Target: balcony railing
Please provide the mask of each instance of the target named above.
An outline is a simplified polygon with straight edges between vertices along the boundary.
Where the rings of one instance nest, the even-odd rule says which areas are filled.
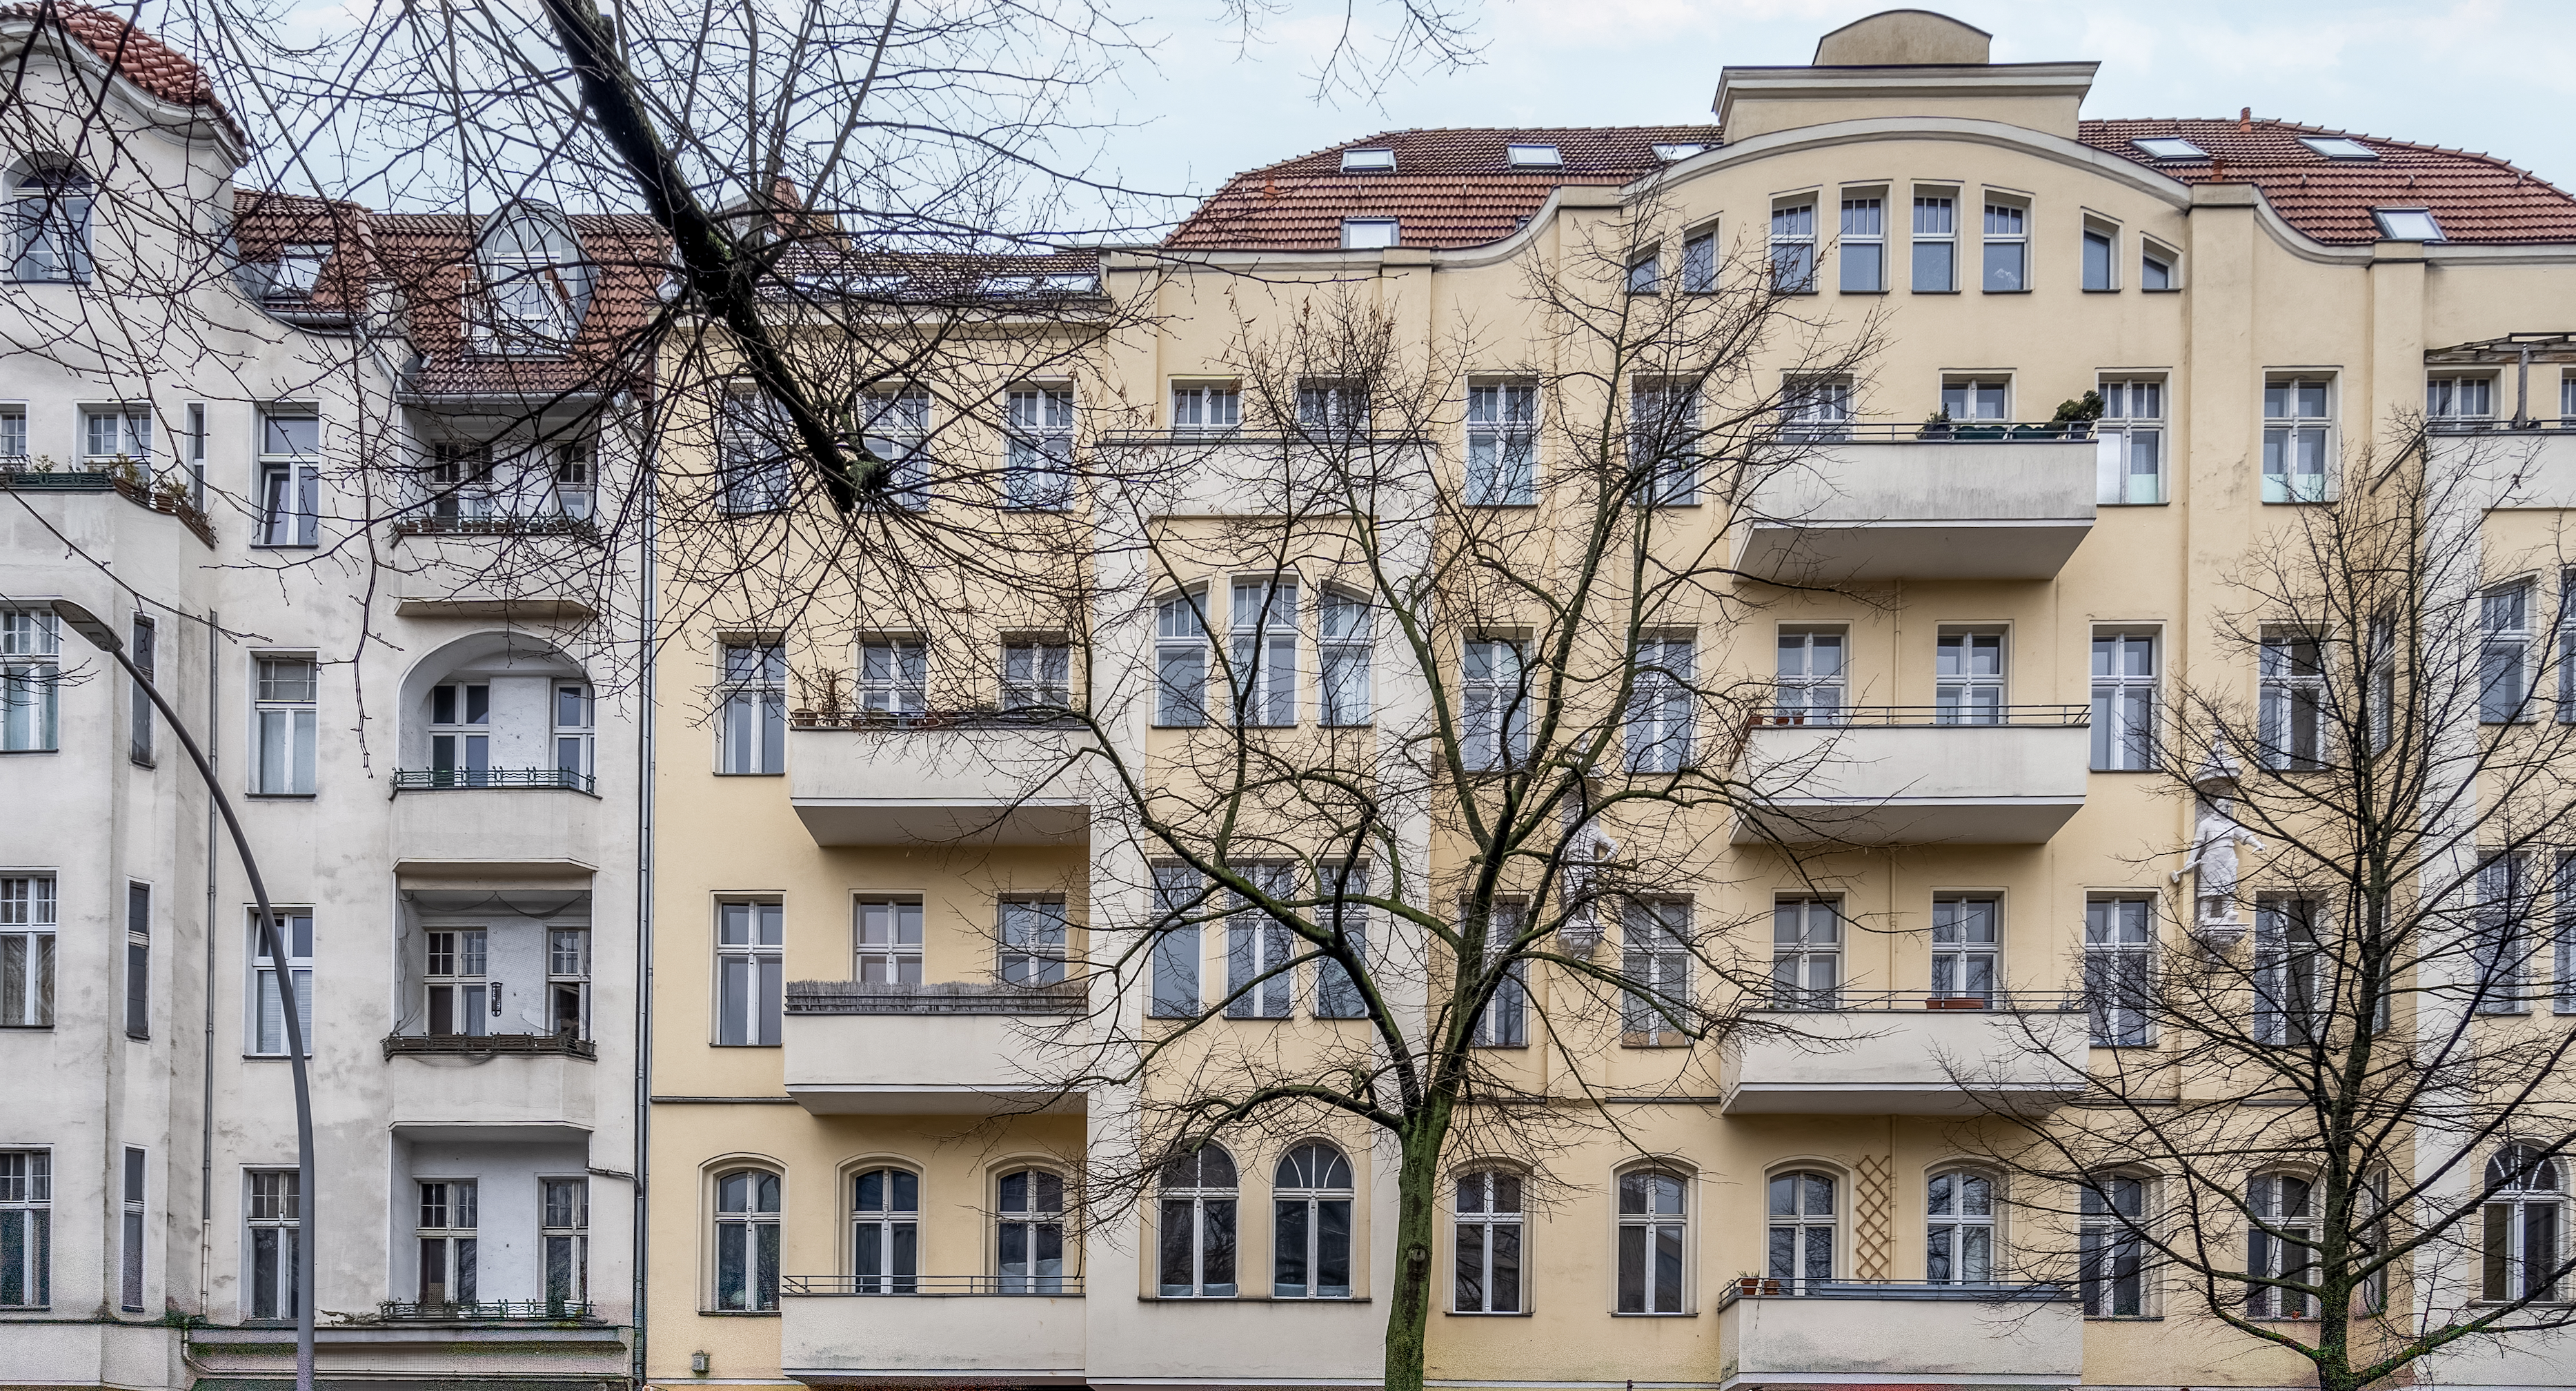
[[[2428,420],[2425,425],[2429,433],[2441,436],[2545,432],[2576,432],[2576,417],[2540,418],[2517,421],[2509,418],[2445,418]]]
[[[394,774],[394,790],[501,789],[561,789],[595,794],[595,776],[560,768],[500,768],[476,769],[434,768],[430,769],[398,769]]]
[[[31,492],[114,492],[143,509],[174,517],[210,548],[217,542],[208,516],[192,502],[184,485],[166,480],[156,487],[147,481],[140,466],[59,470],[48,467],[39,468],[25,455],[0,455],[0,489]]]
[[[791,727],[806,730],[955,730],[1076,728],[1081,721],[1068,710],[1053,706],[1034,706],[1011,709],[981,708],[942,710],[795,709],[790,712]]]
[[[1308,432],[1289,434],[1210,429],[1177,429],[1166,431],[1125,432],[1101,436],[1097,447],[1108,449],[1175,447],[1263,447],[1280,448],[1302,446],[1412,446],[1429,444],[1430,436],[1420,431],[1390,431],[1340,430],[1318,427]]]
[[[565,1056],[596,1059],[596,1043],[567,1033],[550,1034],[430,1035],[392,1034],[382,1040],[383,1055],[389,1059],[396,1056]]]
[[[590,518],[550,514],[530,515],[443,516],[417,515],[400,519],[392,525],[395,536],[522,537],[566,536],[595,540],[598,528]]]
[[[833,1275],[825,1276],[781,1276],[782,1292],[789,1295],[835,1297],[893,1296],[1084,1296],[1084,1280],[1078,1276],[879,1276]]]
[[[1779,427],[1783,442],[1808,443],[1979,442],[2024,443],[2059,443],[2089,441],[2095,437],[2097,421],[2015,422],[1980,420],[1976,421],[1878,422],[1830,422],[1792,421]]]
[[[598,1321],[594,1303],[583,1301],[462,1301],[446,1302],[384,1301],[379,1303],[379,1320],[388,1321],[567,1323]]]
[[[1892,705],[1838,706],[1827,709],[1775,708],[1771,713],[1754,715],[1749,723],[1756,728],[1782,726],[1837,727],[1998,726],[2089,727],[2090,705],[2020,704],[1993,706],[1937,705]]]
[[[893,984],[840,981],[789,981],[785,989],[785,1012],[792,1015],[951,1015],[1076,1016],[1086,1011],[1088,987],[1079,981],[1027,986],[973,982]]]
[[[2082,992],[2010,990],[1979,993],[1937,994],[1929,990],[1868,992],[1832,989],[1810,990],[1775,986],[1754,1010],[1796,1012],[1882,1012],[1961,1011],[2022,1014],[2077,1013],[2086,1010],[2086,997]]]
[[[1789,1278],[1741,1277],[1728,1283],[1720,1296],[1720,1308],[1742,1299],[1777,1298],[2007,1302],[2057,1302],[2080,1298],[2075,1284],[2057,1281],[1960,1281],[1827,1279],[1815,1280]]]

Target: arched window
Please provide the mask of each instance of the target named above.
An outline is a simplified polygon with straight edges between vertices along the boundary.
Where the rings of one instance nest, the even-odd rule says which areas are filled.
[[[905,1169],[879,1168],[860,1173],[853,1177],[852,1224],[853,1273],[858,1294],[908,1294],[917,1292],[918,1260],[919,1175]]]
[[[2079,1269],[2085,1315],[2100,1317],[2138,1316],[2144,1314],[2143,1242],[2135,1227],[2146,1217],[2147,1185],[2143,1178],[2121,1174],[2096,1174],[2083,1179],[2079,1199],[2080,1237]]]
[[[1000,1294],[1064,1294],[1064,1181],[1062,1175],[1046,1169],[1028,1168],[1005,1172],[998,1181],[997,1269]]]
[[[2252,1177],[2248,1190],[2249,1213],[2247,1271],[2252,1276],[2308,1283],[2314,1281],[2314,1202],[2309,1180],[2293,1174],[2265,1174]],[[2260,1319],[2300,1319],[2316,1317],[2317,1303],[2306,1290],[2261,1284],[2247,1285],[2247,1316]]]
[[[1994,1280],[1994,1185],[1991,1177],[1972,1171],[1951,1171],[1932,1175],[1927,1188],[1927,1280],[1935,1284],[1983,1284]]]
[[[1687,1240],[1686,1182],[1682,1174],[1650,1167],[1622,1173],[1618,1181],[1618,1312],[1679,1314],[1683,1312]]]
[[[14,278],[21,281],[84,282],[91,276],[90,222],[95,189],[92,180],[76,166],[61,160],[42,160],[24,164],[11,175],[8,249]]]
[[[755,1168],[722,1173],[716,1180],[716,1308],[725,1311],[772,1311],[778,1308],[779,1217],[781,1180],[777,1174]]]
[[[2487,1166],[2485,1180],[2490,1193],[2483,1212],[2482,1298],[2497,1301],[2525,1299],[2552,1303],[2559,1297],[2554,1273],[2563,1260],[2565,1191],[2559,1164],[2538,1147],[2518,1144],[2505,1147]]]
[[[1236,1294],[1237,1174],[1232,1158],[1219,1146],[1208,1144],[1166,1162],[1159,1177],[1159,1293],[1164,1297],[1231,1297]]]
[[[1454,1311],[1460,1313],[1522,1313],[1523,1227],[1522,1178],[1509,1171],[1482,1171],[1459,1177],[1456,1198],[1456,1273]]]
[[[1337,1149],[1319,1142],[1297,1145],[1280,1163],[1274,1175],[1274,1298],[1350,1298],[1351,1292],[1353,1179],[1351,1165]]]
[[[1768,1277],[1784,1281],[1821,1282],[1833,1279],[1836,1229],[1836,1179],[1818,1171],[1796,1171],[1772,1176],[1768,1184]]]

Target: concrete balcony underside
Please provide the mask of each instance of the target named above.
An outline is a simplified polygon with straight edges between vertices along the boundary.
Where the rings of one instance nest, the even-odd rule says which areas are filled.
[[[1900,441],[1835,443],[1763,480],[1752,496],[1753,519],[1738,535],[1736,565],[1757,577],[1802,582],[1915,579],[2042,579],[2054,577],[2088,534],[2095,518],[2097,444],[2092,441]]]
[[[1088,994],[1081,984],[1035,987],[966,984],[893,986],[840,982],[790,982],[782,1025],[785,1083],[788,1094],[814,1114],[982,1115],[1004,1113],[1080,1114],[1086,1109],[1083,1093],[1068,1093],[1051,1079],[1069,1074],[1079,1064]]]
[[[789,775],[791,805],[818,845],[1070,845],[1086,840],[1090,821],[1089,800],[1082,790],[1079,750],[1087,734],[1062,727],[999,725],[981,728],[797,727],[790,742]]]
[[[1086,1308],[1080,1295],[787,1295],[781,1296],[780,1365],[786,1375],[808,1385],[1079,1386],[1086,1382]]]
[[[1999,1008],[1782,1009],[1756,1011],[1751,1017],[1757,1028],[1729,1047],[1721,1063],[1722,1110],[1726,1114],[1895,1115],[1974,1115],[2000,1111],[2021,1114],[2043,1112],[2087,1090],[2088,1017],[2079,998],[2052,996],[1994,1002]]]
[[[1822,1391],[1865,1385],[1988,1387],[2045,1387],[2078,1385],[2083,1371],[2083,1323],[2080,1302],[2063,1286],[1976,1287],[1828,1282],[1807,1295],[1740,1297],[1731,1290],[1720,1302],[1721,1391],[1779,1388],[1783,1391]]]
[[[1733,837],[1736,844],[1844,842],[1859,845],[1918,844],[2034,844],[2048,841],[2084,805],[2091,733],[2080,714],[2068,713],[2040,723],[1987,724],[1759,725],[1750,732],[1744,763],[1747,780],[1765,799],[1765,810],[1739,817]]]

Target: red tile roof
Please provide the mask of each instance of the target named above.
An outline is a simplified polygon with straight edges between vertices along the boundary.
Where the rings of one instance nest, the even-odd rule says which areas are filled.
[[[161,100],[208,109],[238,138],[242,132],[222,106],[200,65],[117,13],[84,5],[37,0],[32,3],[0,4],[0,21],[50,20],[142,90]]]
[[[1343,218],[1398,217],[1402,245],[1444,248],[1475,246],[1505,238],[1561,185],[1620,185],[1658,168],[1653,144],[1721,144],[1715,126],[1534,129],[1438,129],[1385,132],[1237,175],[1193,212],[1162,244],[1180,250],[1326,250],[1339,246]],[[2291,226],[2323,243],[2355,246],[2377,240],[2374,207],[2422,207],[2432,212],[2450,243],[2493,244],[2576,241],[2576,199],[2524,170],[2487,156],[2267,120],[2181,119],[2084,121],[2078,136],[2084,143],[2187,182],[2254,183]],[[2159,135],[2189,138],[2214,158],[2197,164],[2151,159],[2129,141]],[[2299,143],[2302,135],[2354,139],[2380,153],[2372,162],[2334,160]],[[1565,159],[1561,168],[1514,168],[1506,163],[1507,145],[1553,142]],[[1392,172],[1342,172],[1342,151],[1384,148],[1396,153]]]
[[[453,214],[375,214],[370,219],[380,272],[404,296],[409,340],[419,359],[408,389],[423,396],[606,394],[637,385],[649,376],[652,336],[645,331],[662,309],[659,293],[669,260],[664,237],[649,217],[574,215],[567,219],[596,275],[589,307],[570,349],[560,357],[480,355],[469,351],[464,300],[473,290],[474,237],[481,220]]]

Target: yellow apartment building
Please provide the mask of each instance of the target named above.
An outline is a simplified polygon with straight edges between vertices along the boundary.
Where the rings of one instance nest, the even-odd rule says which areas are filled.
[[[1617,912],[1579,906],[1475,1026],[1479,1067],[1575,1119],[1462,1122],[1439,1162],[1430,1384],[1451,1387],[2272,1386],[2311,1384],[2297,1359],[2196,1305],[2188,1281],[2094,1256],[2085,1208],[2018,1190],[2009,1113],[2037,1127],[2159,1043],[2081,993],[2119,950],[2249,949],[2208,931],[2214,840],[2148,743],[2187,691],[2224,690],[2247,709],[2310,709],[2248,635],[2247,557],[2286,544],[2357,459],[2435,468],[2472,444],[2522,462],[2470,504],[2482,652],[2543,664],[2557,607],[2541,556],[2576,503],[2576,199],[2490,157],[2266,119],[2082,117],[2094,62],[1989,62],[1988,35],[1937,15],[1895,10],[1827,34],[1808,67],[1728,67],[1697,127],[1392,131],[1238,175],[1162,244],[1022,265],[992,294],[1057,296],[1063,312],[1000,317],[957,379],[873,378],[860,404],[871,451],[1002,495],[988,549],[910,587],[801,533],[740,546],[776,587],[737,585],[707,536],[674,523],[660,573],[651,835],[647,1310],[643,1375],[654,1386],[1360,1387],[1377,1384],[1395,1295],[1398,1148],[1358,1118],[1325,1113],[1205,1136],[1156,1098],[1366,1059],[1377,1046],[1334,963],[1279,972],[1270,935],[1227,919],[1155,828],[1224,802],[1212,749],[1296,768],[1230,805],[1267,844],[1331,837],[1343,802],[1301,802],[1313,768],[1455,748],[1459,780],[1508,764],[1526,737],[1506,707],[1540,664],[1548,594],[1456,598],[1436,641],[1369,605],[1460,549],[1458,536],[1526,548],[1527,574],[1590,574],[1587,556],[1643,558],[1616,579],[1626,627],[1573,636],[1533,705],[1626,741],[1580,777],[1598,788],[1714,765],[1720,798],[1600,817],[1601,863],[1628,866]],[[1788,463],[1672,477],[1647,507],[1659,529],[1586,539],[1570,501],[1585,457],[1683,419]],[[1475,877],[1473,838],[1454,816],[1392,792],[1363,843],[1309,844],[1284,858],[1357,876],[1426,912]],[[1683,405],[1669,336],[1753,278],[1772,327]],[[2467,1342],[2408,1374],[2457,1386],[2576,1384],[2576,1339],[2540,1332],[2505,1350]],[[2518,1179],[2508,1227],[2462,1269],[2540,1270],[2561,1258],[2561,1159]],[[1390,911],[1355,949],[1388,966],[1386,1010],[1436,1010],[1439,955]],[[1320,438],[1372,475],[1376,510],[1317,501],[1300,453]],[[741,499],[719,419],[709,514],[747,528],[789,504]],[[2536,998],[2565,1002],[2568,957],[2529,967]],[[2444,445],[2412,463],[2393,444],[2427,416]],[[1532,905],[1577,883],[1498,873]]]

